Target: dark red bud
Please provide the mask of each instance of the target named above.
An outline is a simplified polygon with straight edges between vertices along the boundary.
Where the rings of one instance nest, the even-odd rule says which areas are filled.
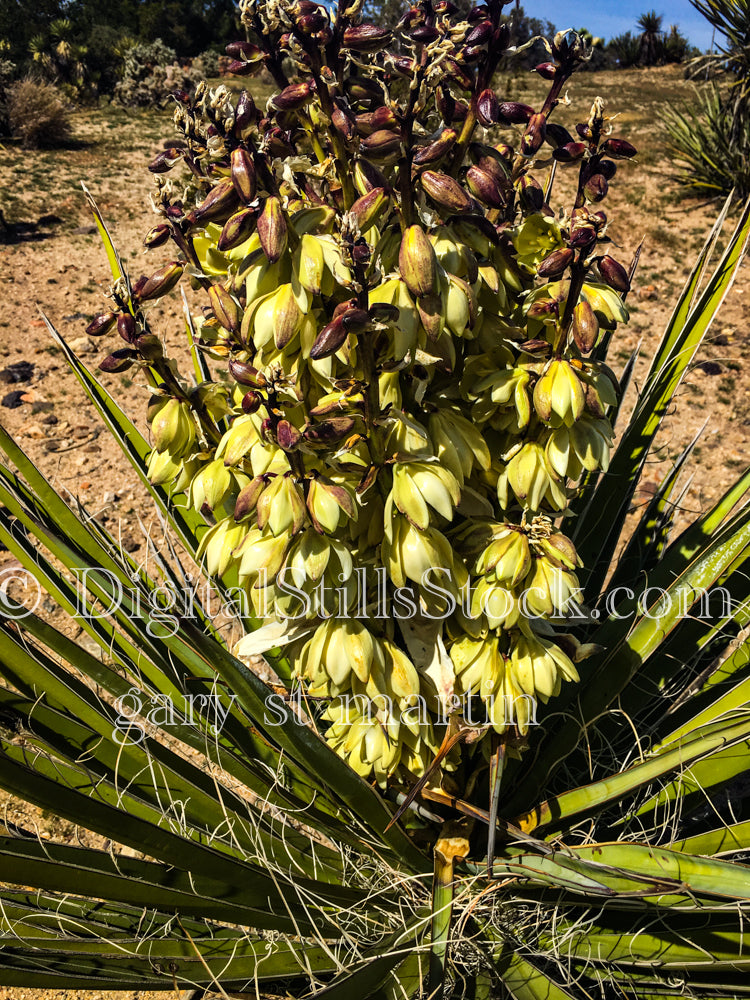
[[[342,439],[351,433],[355,425],[355,418],[348,416],[341,416],[322,421],[318,424],[310,425],[305,429],[304,436],[307,441],[318,443],[332,443]]]
[[[632,144],[625,140],[613,138],[607,138],[602,146],[602,152],[612,156],[624,158],[631,158],[637,154],[637,150]]]
[[[590,126],[586,123],[579,123],[575,125],[576,131],[580,138],[589,141],[593,138],[593,134]]]
[[[174,148],[170,148],[162,151],[149,163],[148,168],[151,173],[164,173],[169,171],[184,154],[184,150]]]
[[[96,315],[86,328],[85,333],[89,336],[97,337],[102,336],[109,332],[113,327],[117,320],[117,315],[113,311]]]
[[[256,123],[258,118],[258,112],[251,95],[248,91],[243,90],[240,95],[235,108],[235,118],[233,128],[233,133],[236,138],[241,138],[242,134]]]
[[[102,360],[99,365],[99,369],[108,373],[117,373],[125,371],[131,367],[138,358],[137,352],[131,349],[126,348],[117,350]]]
[[[162,246],[168,241],[171,231],[169,226],[165,224],[159,224],[150,230],[144,239],[144,244],[147,248],[152,249]]]
[[[233,186],[238,197],[247,204],[251,203],[255,198],[256,192],[256,173],[253,158],[247,150],[240,148],[235,148],[231,154],[231,177]]]
[[[439,31],[435,26],[424,25],[415,28],[409,32],[410,37],[415,41],[422,44],[428,44],[436,40],[439,36]]]
[[[254,61],[247,62],[240,60],[231,60],[227,67],[227,73],[237,76],[249,76],[256,72],[258,64]]]
[[[516,102],[500,102],[498,110],[499,118],[500,123],[508,125],[513,124],[527,124],[534,113],[534,109],[527,105]]]
[[[117,320],[117,332],[126,343],[132,343],[136,337],[136,325],[134,317],[129,313],[122,313]]]
[[[346,341],[348,334],[343,315],[339,315],[324,327],[318,335],[310,351],[310,359],[315,360],[321,360],[331,356],[337,352]]]
[[[378,52],[390,44],[392,37],[391,31],[386,28],[372,24],[364,24],[345,28],[343,38],[344,47],[352,49],[356,51],[369,53]]]
[[[467,46],[484,45],[490,38],[493,34],[494,29],[492,23],[489,19],[485,19],[474,24],[464,40]]]
[[[560,124],[548,121],[546,129],[546,141],[554,147],[564,146],[574,141],[570,133]]]
[[[534,67],[534,71],[538,73],[543,79],[548,80],[554,79],[556,68],[555,64],[551,62],[543,62]]]
[[[250,208],[241,210],[230,217],[225,224],[217,242],[217,249],[221,252],[226,252],[238,246],[249,238],[255,227],[257,214],[255,210]]]
[[[263,402],[263,397],[258,391],[250,390],[244,395],[241,403],[241,407],[244,413],[248,414],[252,414],[258,411]]]
[[[607,160],[601,160],[598,167],[598,172],[608,181],[612,180],[616,173],[617,167],[613,161]]]
[[[608,183],[602,174],[595,174],[588,179],[584,187],[584,192],[587,199],[593,202],[598,202],[604,199],[608,191]]]
[[[400,150],[401,140],[399,133],[388,130],[378,130],[373,133],[362,141],[362,146],[363,150],[367,155],[377,159],[385,159]]]
[[[598,263],[599,270],[604,282],[617,291],[622,293],[627,292],[630,288],[630,281],[627,272],[623,266],[609,255],[605,255]]]
[[[567,269],[573,261],[575,255],[573,250],[568,248],[562,248],[554,251],[539,264],[537,272],[540,277],[555,279],[560,277]]]
[[[240,361],[236,359],[231,359],[228,364],[229,373],[233,379],[241,385],[256,388],[260,388],[266,385],[265,377],[258,370],[248,363]]]
[[[479,96],[477,100],[477,116],[481,124],[487,127],[491,126],[500,122],[500,103],[495,93],[492,89],[486,88]]]
[[[290,423],[282,418],[276,426],[276,439],[279,446],[282,450],[289,452],[296,450],[302,439],[301,433]]]
[[[522,155],[529,157],[534,156],[541,147],[544,142],[546,135],[546,115],[539,113],[531,116],[526,130],[521,140],[520,149]]]
[[[304,83],[293,84],[287,87],[272,98],[272,106],[280,111],[293,111],[298,110],[306,105],[311,98],[313,92],[314,86],[313,82],[302,82]]]
[[[553,150],[553,157],[561,163],[569,163],[577,161],[583,156],[586,151],[586,145],[581,142],[569,142]]]
[[[457,141],[458,134],[454,129],[446,128],[443,131],[439,139],[420,149],[416,152],[413,158],[413,163],[420,166],[437,162],[451,150]]]
[[[502,187],[495,175],[479,166],[473,166],[467,171],[466,180],[473,195],[492,208],[502,208],[506,203]]]
[[[226,45],[225,50],[226,54],[233,59],[238,60],[256,59],[262,56],[262,52],[258,46],[247,41],[235,41]]]
[[[523,176],[518,183],[518,187],[521,198],[526,208],[532,212],[540,212],[544,205],[544,194],[542,189],[538,182],[533,178],[528,176]]]

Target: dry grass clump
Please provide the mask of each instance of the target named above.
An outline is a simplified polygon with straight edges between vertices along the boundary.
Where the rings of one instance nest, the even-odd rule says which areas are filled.
[[[7,90],[8,115],[11,133],[15,137],[19,138],[24,148],[31,149],[63,145],[71,136],[71,127],[67,109],[57,89],[50,84],[29,76],[10,85]]]

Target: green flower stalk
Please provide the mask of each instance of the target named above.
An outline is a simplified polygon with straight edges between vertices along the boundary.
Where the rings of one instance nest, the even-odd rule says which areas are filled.
[[[575,663],[588,651],[554,625],[579,605],[578,557],[561,520],[588,475],[607,468],[619,388],[613,373],[597,357],[596,347],[628,315],[622,301],[630,283],[626,269],[605,252],[608,220],[600,207],[620,160],[635,153],[629,144],[614,138],[599,99],[574,137],[551,119],[564,85],[588,52],[574,31],[557,34],[539,74],[551,84],[540,109],[504,100],[493,88],[493,76],[509,42],[501,0],[472,9],[465,20],[450,2],[422,2],[407,11],[394,32],[359,21],[359,4],[332,10],[307,0],[266,4],[245,0],[241,19],[254,40],[229,46],[236,75],[250,75],[265,65],[279,88],[263,110],[244,89],[236,100],[226,87],[179,96],[174,118],[182,142],[153,160],[161,219],[145,240],[149,249],[173,243],[170,261],[131,285],[114,289],[115,310],[96,318],[89,332],[117,331],[127,343],[101,363],[106,372],[140,364],[154,390],[148,413],[154,448],[148,469],[153,483],[171,484],[208,522],[199,553],[214,578],[236,574],[253,611],[286,651],[294,676],[324,708],[318,721],[330,743],[358,773],[383,784],[459,767],[458,755],[445,752],[455,731],[473,730],[468,755],[493,731],[513,746],[533,722],[537,700],[545,702],[578,677]],[[150,331],[147,304],[183,279],[195,289],[197,347],[216,375],[193,385]],[[579,173],[574,203],[558,213],[549,204],[551,162]]]

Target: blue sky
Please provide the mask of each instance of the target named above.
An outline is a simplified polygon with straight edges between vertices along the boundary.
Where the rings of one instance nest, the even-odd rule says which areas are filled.
[[[587,27],[593,34],[608,39],[629,30],[634,31],[637,18],[643,13],[653,9],[664,17],[664,25],[667,30],[670,24],[677,24],[682,32],[695,45],[703,50],[710,48],[712,30],[709,24],[695,9],[688,0],[611,0],[602,0],[593,3],[589,0],[522,0],[522,5],[527,15],[551,21],[559,29],[569,27]]]

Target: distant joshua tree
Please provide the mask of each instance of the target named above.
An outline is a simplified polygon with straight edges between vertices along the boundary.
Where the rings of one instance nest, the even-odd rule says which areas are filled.
[[[640,38],[640,62],[647,66],[659,64],[664,61],[664,33],[662,27],[663,17],[656,14],[655,9],[640,16],[637,22],[637,26],[641,33]]]

